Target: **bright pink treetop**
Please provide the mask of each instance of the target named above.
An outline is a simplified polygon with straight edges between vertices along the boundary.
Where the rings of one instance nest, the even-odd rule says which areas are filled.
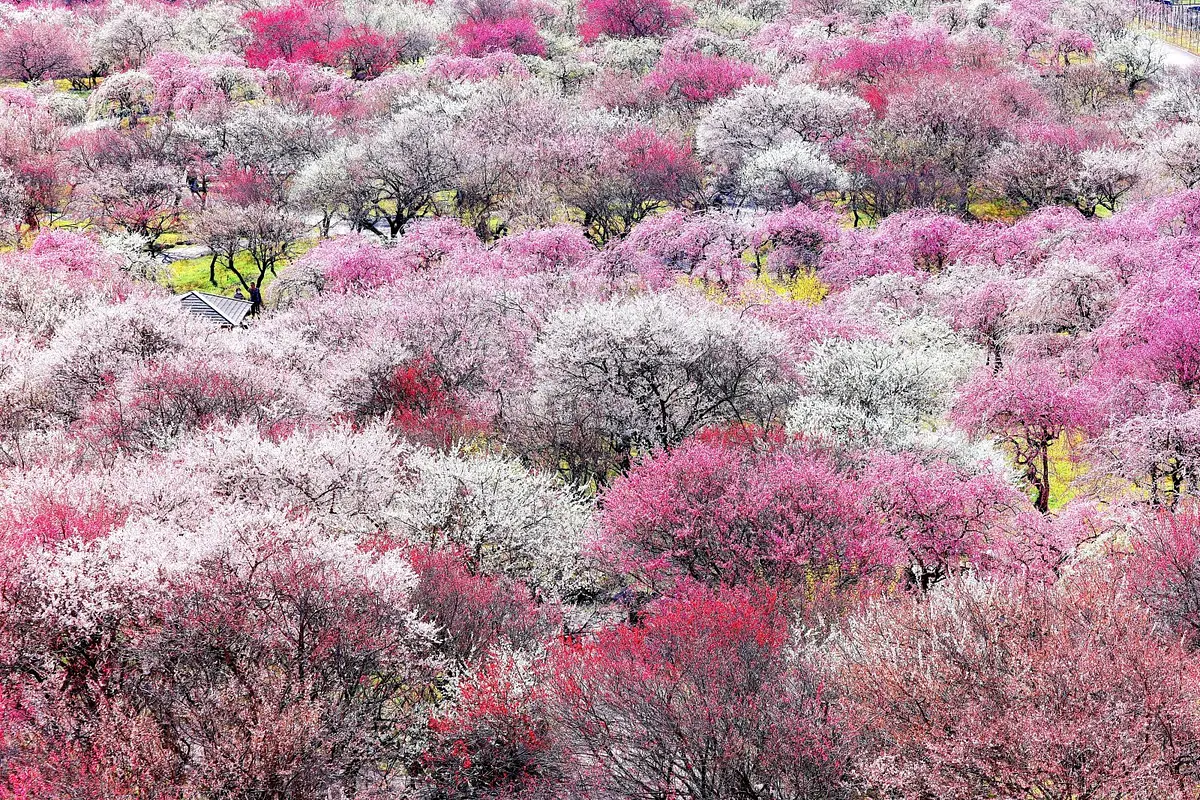
[[[691,19],[692,13],[688,8],[674,4],[668,0],[584,0],[581,6],[583,17],[580,32],[586,42],[591,42],[603,35],[615,38],[635,38],[647,36],[661,36]]]
[[[476,58],[499,52],[510,52],[517,55],[529,55],[542,57],[546,56],[546,47],[533,21],[526,17],[511,17],[498,20],[465,20],[454,29],[457,54]]]
[[[622,555],[632,570],[654,584],[662,578],[685,577],[712,585],[738,585],[750,580],[765,580],[773,584],[795,583],[811,576],[835,576],[844,581],[877,564],[882,556],[858,488],[820,453],[801,445],[769,446],[762,442],[752,446],[730,442],[693,440],[643,461],[604,495],[602,523],[606,545]]]
[[[703,105],[725,96],[750,83],[766,83],[770,81],[752,65],[727,57],[694,52],[681,55],[666,55],[644,79],[645,85],[653,94],[665,100],[677,99],[689,104]]]

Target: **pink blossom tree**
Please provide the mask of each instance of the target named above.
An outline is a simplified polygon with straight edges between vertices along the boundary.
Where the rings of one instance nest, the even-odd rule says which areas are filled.
[[[779,587],[826,581],[838,588],[866,578],[884,559],[867,509],[858,498],[860,492],[852,477],[838,471],[827,456],[802,445],[772,445],[764,441],[747,445],[728,441],[694,440],[641,462],[603,495],[603,529],[608,547],[639,577],[655,587],[684,579],[711,585],[738,586],[757,579]]]
[[[655,95],[667,102],[688,107],[703,105],[728,95],[750,83],[760,83],[766,80],[752,65],[725,57],[693,52],[678,56],[666,55],[645,78],[646,87]]]
[[[924,463],[909,455],[874,455],[868,465],[862,479],[881,534],[891,540],[896,564],[907,567],[916,586],[924,591],[949,576],[985,564],[988,559],[989,539],[1012,512],[1025,506],[1024,498],[1000,476],[986,472],[974,474],[943,461]]]
[[[38,713],[25,723],[30,735],[44,737],[66,756],[41,761],[42,774],[65,795],[88,790],[133,791],[156,796],[155,791],[290,794],[387,781],[380,764],[397,754],[398,736],[416,724],[412,710],[397,714],[400,696],[432,679],[427,629],[412,620],[405,600],[414,576],[396,557],[372,559],[349,548],[313,539],[313,532],[275,532],[229,519],[216,524],[239,532],[204,530],[183,550],[160,554],[168,559],[161,568],[141,571],[133,565],[151,558],[161,531],[145,525],[125,529],[98,543],[66,543],[57,550],[65,559],[70,552],[92,581],[89,595],[49,616],[45,612],[70,582],[72,572],[47,568],[21,593],[5,600],[10,621],[3,630],[4,651],[25,653],[5,667],[4,684],[41,694]]]
[[[13,24],[9,24],[0,36],[0,75],[9,80],[29,82],[38,82],[49,79],[71,78],[83,75],[87,68],[87,56],[83,43],[64,26],[44,21],[23,20]]]
[[[502,51],[522,55],[545,56],[546,48],[534,22],[526,17],[509,17],[499,20],[467,20],[456,27],[457,49],[460,54],[472,57],[478,57]]]
[[[966,580],[938,589],[926,600],[882,604],[851,623],[844,648],[843,687],[852,694],[866,731],[860,774],[873,785],[909,798],[933,793],[968,798],[980,792],[1041,793],[1057,796],[1175,793],[1190,784],[1198,732],[1191,698],[1197,687],[1193,664],[1176,641],[1159,635],[1147,609],[1111,581],[1081,575],[1068,587],[1003,582],[991,585]]]
[[[639,222],[667,206],[681,204],[698,193],[701,180],[701,168],[688,144],[660,133],[651,127],[640,125],[600,144],[602,159],[599,165],[566,179],[561,191],[565,200],[580,209],[584,216],[582,225],[596,241],[602,243],[626,233]],[[579,152],[579,158],[595,159],[595,154]]]
[[[580,33],[586,41],[592,41],[602,35],[617,38],[632,38],[663,35],[692,18],[690,9],[672,3],[668,0],[635,0],[631,3],[624,0],[586,0],[582,7],[583,21],[580,27]]]
[[[954,419],[976,434],[994,438],[1008,448],[1029,487],[1034,493],[1034,505],[1042,512],[1048,512],[1053,487],[1049,447],[1069,432],[1084,429],[1091,423],[1082,397],[1070,387],[1059,366],[1050,359],[1006,365],[998,372],[981,372],[961,390],[958,404],[953,413]]]
[[[332,16],[332,5],[312,0],[298,0],[288,4],[272,8],[247,12],[244,18],[253,37],[246,51],[246,62],[255,67],[267,67],[275,60],[302,60],[319,61],[326,57],[326,47],[334,37],[338,21]]]

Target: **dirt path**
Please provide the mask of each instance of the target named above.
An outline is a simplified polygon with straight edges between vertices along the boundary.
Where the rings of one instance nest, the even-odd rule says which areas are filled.
[[[1164,42],[1163,47],[1166,52],[1165,63],[1167,67],[1177,67],[1184,68],[1192,66],[1200,65],[1200,57],[1188,51]]]

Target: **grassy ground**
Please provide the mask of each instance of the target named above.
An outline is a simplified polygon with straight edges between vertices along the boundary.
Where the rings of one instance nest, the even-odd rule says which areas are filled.
[[[764,290],[768,295],[793,302],[802,302],[812,305],[819,304],[829,294],[830,288],[819,279],[815,272],[810,270],[799,273],[794,279],[779,279],[766,274],[754,280],[754,285]]]
[[[216,294],[232,295],[235,289],[241,285],[234,273],[223,266],[223,261],[215,269],[216,287],[209,280],[212,255],[204,255],[196,258],[175,260],[169,266],[170,273],[167,283],[175,293],[184,293],[190,291],[198,291]],[[248,282],[256,281],[258,272],[246,250],[235,255],[234,265]],[[293,247],[293,260],[309,250],[317,244],[317,240],[304,240]],[[269,285],[275,277],[268,271],[262,282],[263,289]],[[277,269],[282,269],[286,264],[281,263]]]
[[[1002,199],[971,199],[966,210],[974,217],[982,221],[999,221],[1009,223],[1013,222],[1024,216],[1026,212],[1020,207]],[[849,202],[840,199],[834,201],[834,207],[840,212],[842,227],[854,227],[853,216]],[[859,227],[873,227],[881,221],[864,211],[859,210]]]
[[[982,221],[1000,221],[1010,223],[1014,222],[1022,217],[1024,213],[1020,208],[1012,204],[996,200],[975,200],[969,204],[968,211],[976,218]]]
[[[720,304],[732,304],[749,302],[754,304],[785,300],[793,302],[803,302],[813,306],[822,302],[829,292],[829,287],[818,278],[815,272],[805,270],[792,279],[781,279],[766,275],[751,280],[743,289],[743,293],[736,297],[731,297],[728,291],[718,283],[698,277],[682,276],[677,280],[679,284],[700,290],[710,301]]]
[[[176,292],[199,291],[220,294],[231,295],[240,284],[233,272],[218,264],[216,271],[217,286],[213,286],[209,279],[209,268],[212,258],[210,254],[196,258],[173,261],[170,265],[170,287]],[[235,266],[249,282],[256,279],[257,270],[246,251],[235,256]],[[272,279],[269,273],[264,281],[264,286]]]
[[[1079,442],[1068,440],[1072,437],[1063,436],[1052,444],[1049,451],[1051,480],[1050,485],[1051,489],[1049,503],[1050,510],[1055,511],[1061,508],[1077,495],[1088,471],[1088,466],[1078,460],[1073,453]]]

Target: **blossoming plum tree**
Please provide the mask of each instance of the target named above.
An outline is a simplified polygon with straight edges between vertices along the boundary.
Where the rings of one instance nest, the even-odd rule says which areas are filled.
[[[768,326],[716,308],[703,316],[692,315],[687,296],[660,295],[624,301],[597,302],[557,314],[550,319],[533,355],[538,381],[532,400],[532,413],[562,439],[560,456],[602,478],[610,466],[627,467],[635,449],[669,447],[706,426],[734,423],[766,425],[777,420],[791,394],[781,336]],[[579,436],[601,449],[597,454],[578,449]]]
[[[1164,68],[1159,47],[1120,5],[1039,0],[949,4],[896,0],[388,0],[116,0],[94,3],[29,0],[0,8],[0,800],[342,800],[863,800],[1194,800],[1200,793],[1196,497],[1200,483],[1200,193],[1196,187],[1200,70]],[[173,291],[254,284],[266,303],[245,325],[226,329],[186,310]]]
[[[572,790],[584,797],[649,797],[665,792],[689,799],[751,790],[767,798],[838,797],[849,765],[848,732],[824,684],[804,661],[794,663],[783,657],[789,636],[785,619],[771,595],[744,589],[716,593],[695,589],[651,608],[641,626],[615,626],[600,632],[592,642],[562,648],[552,661],[551,703],[563,739],[574,757]]]

